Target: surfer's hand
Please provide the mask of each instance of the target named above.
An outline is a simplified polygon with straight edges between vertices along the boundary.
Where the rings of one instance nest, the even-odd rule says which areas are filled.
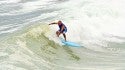
[[[60,33],[63,33],[63,31],[60,31]]]
[[[48,24],[51,25],[51,24],[52,23]]]
[[[59,33],[62,33],[62,31],[59,31]]]

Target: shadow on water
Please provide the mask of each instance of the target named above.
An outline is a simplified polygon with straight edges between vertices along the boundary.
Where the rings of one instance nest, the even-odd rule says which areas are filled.
[[[67,46],[63,46],[63,50],[64,48],[65,50],[70,56],[70,58],[71,56],[73,60],[78,60],[76,61],[81,60],[79,59],[81,58],[74,54],[74,52]]]

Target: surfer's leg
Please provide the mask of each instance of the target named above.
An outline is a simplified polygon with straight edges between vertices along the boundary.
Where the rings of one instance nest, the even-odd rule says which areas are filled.
[[[62,32],[65,39],[66,42],[66,34],[65,34],[67,31],[67,29],[64,29],[63,32]]]
[[[66,34],[64,32],[63,35],[65,39],[66,42]]]
[[[57,31],[56,32],[57,37],[59,37],[60,33],[61,32]]]

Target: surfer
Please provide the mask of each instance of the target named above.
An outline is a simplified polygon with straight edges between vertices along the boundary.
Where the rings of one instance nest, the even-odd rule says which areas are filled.
[[[65,39],[66,42],[66,34],[65,34],[67,31],[67,27],[62,23],[63,22],[59,20],[58,22],[54,22],[49,24],[50,25],[54,24],[58,24],[59,28],[58,32],[57,30],[56,33],[56,34],[58,38],[60,34],[64,34],[63,35]]]

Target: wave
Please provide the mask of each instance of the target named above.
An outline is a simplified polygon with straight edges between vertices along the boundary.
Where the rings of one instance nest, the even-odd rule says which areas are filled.
[[[5,42],[5,39],[4,42],[3,40],[0,45],[2,45],[2,42],[3,42],[4,50],[8,50],[6,52],[2,51],[1,50],[1,54],[3,54],[4,52],[5,55],[1,55],[0,59],[4,58],[7,59],[7,62],[3,63],[3,65],[3,67],[8,68],[12,66],[18,69],[24,69],[22,68],[29,69],[34,69],[40,65],[37,64],[36,66],[35,64],[40,61],[42,63],[38,63],[44,67],[42,69],[46,68],[49,69],[49,67],[54,66],[54,67],[61,68],[59,67],[65,68],[65,67],[61,65],[63,64],[59,65],[53,62],[54,61],[59,60],[60,62],[64,62],[64,58],[65,59],[69,60],[70,57],[71,60],[78,61],[80,59],[79,56],[78,56],[74,53],[73,52],[69,47],[63,46],[52,40],[51,40],[47,37],[50,33],[49,26],[45,24],[41,24],[43,25],[35,25],[27,29],[23,33],[12,37],[12,36],[7,38]],[[6,63],[11,63],[5,66],[4,65],[6,65]],[[22,58],[25,57],[25,58],[23,61]],[[14,64],[10,64],[12,63],[10,62],[14,62]],[[70,69],[70,67],[66,67],[69,69]],[[24,64],[25,65],[20,65],[20,64]],[[32,67],[32,65],[35,65],[35,66]],[[29,66],[26,65],[30,64]],[[51,66],[48,67],[48,65],[49,65]],[[25,67],[23,66],[27,66],[28,67]],[[26,63],[26,64],[23,63],[27,62]],[[44,66],[45,64],[45,68]],[[67,56],[69,57],[66,57]],[[71,68],[72,70],[72,67]]]
[[[125,60],[121,58],[123,56],[117,54],[118,52],[113,53],[105,51],[106,52],[100,51],[102,52],[89,49],[88,46],[87,46],[80,48],[76,48],[64,46],[58,43],[59,40],[58,40],[56,36],[53,32],[55,32],[46,24],[40,24],[42,23],[34,25],[28,27],[23,31],[20,33],[16,33],[13,35],[9,36],[5,39],[1,41],[0,45],[2,45],[1,49],[4,49],[4,51],[1,51],[1,54],[0,59],[5,59],[2,61],[2,63],[3,67],[8,68],[12,67],[17,69],[39,69],[37,70],[44,69],[52,69],[50,68],[64,70],[62,69],[70,70],[75,69],[73,70],[79,69],[77,70],[84,69],[95,69],[95,65],[99,70],[101,65],[101,67],[107,67],[110,66],[109,69],[119,64],[121,65],[121,67],[125,65],[120,63]],[[8,65],[5,64],[8,63]],[[95,48],[98,49],[100,48]],[[5,61],[7,62],[4,62],[3,61]],[[112,64],[113,62],[113,66]],[[106,68],[102,68],[104,69]],[[115,67],[114,69],[116,69]],[[104,51],[104,48],[103,49]],[[111,59],[113,60],[110,60]]]

